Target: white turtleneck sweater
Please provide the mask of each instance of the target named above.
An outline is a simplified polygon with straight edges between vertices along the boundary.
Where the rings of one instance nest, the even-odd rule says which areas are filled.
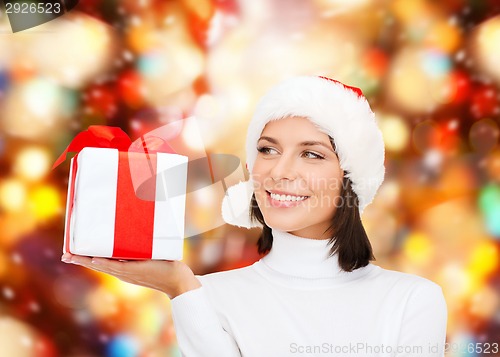
[[[431,357],[444,356],[444,345],[446,336],[447,308],[440,286],[430,280],[414,275],[384,269],[371,263],[352,272],[341,271],[336,255],[329,257],[328,240],[318,240],[298,237],[283,231],[273,230],[273,245],[270,253],[249,267],[197,276],[203,287],[186,292],[172,299],[172,313],[179,347],[184,357],[232,357],[236,356],[255,357],[307,356],[408,356]]]

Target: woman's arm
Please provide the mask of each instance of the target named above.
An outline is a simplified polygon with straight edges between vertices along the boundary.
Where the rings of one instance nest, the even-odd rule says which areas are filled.
[[[179,347],[185,357],[211,357],[215,356],[228,357],[241,356],[235,341],[223,328],[217,316],[214,308],[207,299],[201,284],[192,271],[185,263],[178,261],[147,260],[141,261],[121,261],[103,258],[93,258],[66,253],[62,256],[62,261],[83,266],[87,268],[112,275],[123,281],[150,288],[164,292],[172,301],[172,311]]]
[[[177,338],[180,350],[185,357],[197,356],[202,357],[211,357],[215,356],[226,357],[241,357],[240,351],[235,341],[229,333],[224,330],[217,316],[214,308],[210,303],[206,295],[203,287],[195,289],[178,296],[171,301],[173,319]]]
[[[412,293],[407,302],[404,314],[398,342],[398,350],[395,356],[398,357],[423,356],[434,357],[443,357],[446,337],[447,319],[447,306],[440,286],[432,282],[427,282],[424,284],[419,284]]]

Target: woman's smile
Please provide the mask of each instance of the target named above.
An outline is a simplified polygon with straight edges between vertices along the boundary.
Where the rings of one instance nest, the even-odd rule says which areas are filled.
[[[303,202],[307,200],[311,196],[304,196],[282,193],[266,191],[268,199],[268,201],[272,207],[277,208],[287,208],[299,206]]]

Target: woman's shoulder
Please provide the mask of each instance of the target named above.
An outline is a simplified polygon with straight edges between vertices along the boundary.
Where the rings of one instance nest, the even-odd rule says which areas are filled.
[[[426,321],[431,321],[436,326],[443,329],[446,324],[447,318],[447,303],[441,286],[435,282],[422,276],[415,274],[380,268],[379,278],[383,280],[389,289],[386,296],[390,296],[390,300],[399,303],[404,311],[404,316],[406,323],[417,326],[426,325]]]
[[[388,269],[377,266],[378,273],[375,278],[380,284],[384,284],[397,290],[411,292],[420,291],[437,294],[442,294],[442,287],[435,282],[429,279],[419,275],[411,273]]]

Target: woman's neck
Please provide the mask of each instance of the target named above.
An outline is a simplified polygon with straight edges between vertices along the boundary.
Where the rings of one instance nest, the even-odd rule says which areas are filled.
[[[331,288],[363,278],[379,267],[370,263],[366,266],[347,273],[339,266],[337,254],[330,256],[330,245],[328,239],[320,240],[296,236],[290,233],[272,229],[273,243],[271,251],[264,257],[254,264],[256,270],[272,282],[288,288],[305,289],[316,289]]]
[[[273,240],[272,250],[262,259],[264,263],[275,270],[282,273],[305,278],[331,278],[337,276],[342,273],[338,263],[338,255],[334,255],[330,256],[330,250],[329,239],[316,239],[300,237],[290,233],[274,229],[272,230]]]

